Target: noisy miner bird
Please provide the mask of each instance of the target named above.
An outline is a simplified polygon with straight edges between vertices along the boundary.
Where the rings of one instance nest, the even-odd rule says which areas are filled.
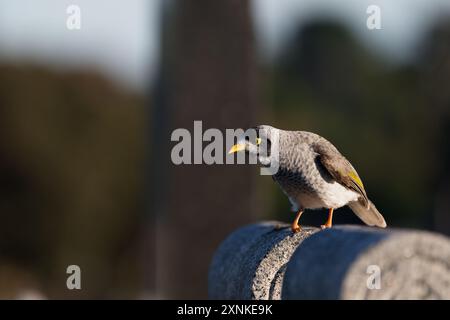
[[[325,208],[329,210],[328,220],[321,228],[328,228],[332,227],[333,210],[348,205],[352,210],[365,224],[383,228],[387,226],[383,217],[372,202],[368,198],[363,184],[357,172],[348,160],[338,151],[336,147],[324,138],[314,133],[303,131],[287,131],[264,125],[252,128],[257,132],[253,142],[245,133],[230,150],[229,154],[241,151],[245,152],[256,157],[259,164],[268,167],[272,161],[278,161],[278,171],[271,176],[277,182],[292,204],[292,210],[298,213],[291,226],[292,231],[297,233],[300,229],[299,220],[305,209],[316,209]],[[279,154],[276,160],[274,150]],[[261,143],[264,139],[265,143]]]

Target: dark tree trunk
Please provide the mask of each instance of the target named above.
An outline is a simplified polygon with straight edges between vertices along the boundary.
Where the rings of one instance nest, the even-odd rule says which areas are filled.
[[[163,54],[163,71],[158,101],[154,109],[157,116],[154,122],[158,129],[153,131],[155,143],[151,156],[160,158],[155,162],[153,188],[158,193],[155,202],[159,214],[157,236],[157,260],[156,281],[159,295],[170,298],[207,298],[207,271],[214,251],[222,239],[236,227],[250,222],[253,209],[255,171],[246,166],[220,165],[173,165],[170,160],[170,149],[175,143],[170,144],[170,133],[177,128],[186,128],[193,133],[193,120],[203,120],[203,129],[245,128],[254,125],[257,105],[256,65],[249,2],[240,0],[184,0],[175,2],[170,23],[166,25]]]

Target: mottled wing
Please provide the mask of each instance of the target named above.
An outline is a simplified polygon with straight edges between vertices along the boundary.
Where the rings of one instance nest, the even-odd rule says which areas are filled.
[[[364,186],[357,172],[346,158],[339,153],[339,152],[331,143],[324,139],[319,139],[313,146],[314,151],[318,154],[318,159],[323,166],[336,181],[347,188],[355,191],[360,194],[364,205],[368,208],[370,205]]]

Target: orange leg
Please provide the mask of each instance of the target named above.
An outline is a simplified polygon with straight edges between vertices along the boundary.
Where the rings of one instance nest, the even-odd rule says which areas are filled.
[[[332,223],[333,213],[334,209],[330,207],[329,212],[328,218],[325,224],[323,225],[321,225],[322,230],[323,229],[327,228],[331,228],[332,227]]]
[[[303,210],[301,210],[297,213],[296,217],[291,226],[291,230],[295,233],[299,232],[301,229],[300,225],[298,223],[301,216],[303,212]]]

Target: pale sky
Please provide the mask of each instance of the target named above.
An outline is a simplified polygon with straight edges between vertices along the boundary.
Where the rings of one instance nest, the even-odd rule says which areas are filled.
[[[160,0],[0,0],[0,56],[22,60],[29,59],[42,63],[55,65],[61,67],[92,66],[117,79],[140,89],[144,89],[145,82],[155,71],[158,54],[158,38],[159,10]],[[66,11],[67,7],[72,4],[79,5],[81,12],[81,30],[67,30],[66,23],[68,15]]]
[[[399,61],[411,58],[417,43],[437,17],[446,14],[450,18],[450,0],[253,0],[254,17],[256,25],[256,31],[264,52],[271,56],[275,54],[277,49],[300,23],[305,23],[317,17],[332,17],[348,27],[372,50],[389,58]],[[380,7],[382,29],[369,31],[366,26],[367,15],[366,10],[369,5],[376,5]]]
[[[28,60],[61,68],[70,68],[80,66],[91,66],[137,89],[149,88],[147,80],[152,78],[157,70],[159,39],[159,16],[162,0],[0,0],[0,58],[19,61]],[[405,61],[412,56],[417,42],[437,16],[444,13],[450,14],[450,0],[252,0],[252,9],[255,29],[263,61],[269,61],[276,54],[277,50],[299,24],[307,22],[317,16],[333,17],[346,25],[377,54],[388,57],[393,61]],[[370,31],[366,28],[366,7],[372,3],[381,7],[382,30]],[[73,3],[81,8],[81,30],[71,31],[66,28],[67,7]]]

